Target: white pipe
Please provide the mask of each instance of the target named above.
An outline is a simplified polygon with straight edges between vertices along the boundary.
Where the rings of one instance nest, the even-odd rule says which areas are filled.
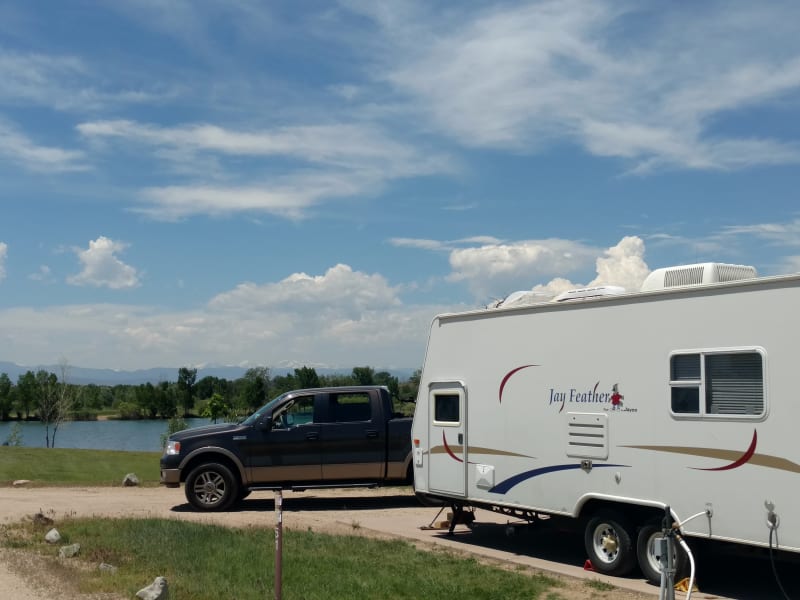
[[[695,572],[695,564],[693,556],[690,550],[688,545],[680,535],[677,536],[677,538],[681,546],[686,553],[689,559],[690,563],[690,576],[686,600],[691,600],[691,596],[694,584]],[[704,515],[705,513],[699,513]]]
[[[685,524],[692,520],[701,516],[709,516],[709,510],[705,510],[692,516],[677,524],[677,528],[682,528]]]

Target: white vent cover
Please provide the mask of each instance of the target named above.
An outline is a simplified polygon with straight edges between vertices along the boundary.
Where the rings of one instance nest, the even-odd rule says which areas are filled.
[[[567,443],[566,454],[571,457],[597,459],[604,460],[608,458],[608,415],[604,413],[567,413]]]
[[[696,264],[656,269],[647,277],[642,285],[641,290],[645,291],[684,286],[698,285],[754,278],[757,276],[756,269],[751,266],[717,263],[699,263]]]
[[[553,299],[554,302],[561,302],[577,300],[585,300],[598,297],[620,295],[626,293],[625,288],[620,286],[609,286],[599,286],[588,288],[584,288],[566,291],[560,294]]]

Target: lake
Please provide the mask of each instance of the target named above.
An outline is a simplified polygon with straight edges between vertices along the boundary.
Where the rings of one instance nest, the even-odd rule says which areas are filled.
[[[161,437],[167,432],[168,420],[104,420],[102,421],[71,421],[62,423],[58,429],[55,439],[55,448],[71,448],[161,452]],[[23,447],[46,447],[45,426],[39,422],[19,422]],[[16,422],[0,422],[0,444],[7,440]],[[204,418],[185,419],[190,428],[210,424],[212,420]]]

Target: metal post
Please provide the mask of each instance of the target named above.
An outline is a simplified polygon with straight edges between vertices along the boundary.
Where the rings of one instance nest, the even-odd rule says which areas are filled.
[[[674,578],[675,574],[674,559],[673,555],[674,551],[674,531],[672,527],[672,520],[669,506],[665,507],[665,514],[662,525],[662,538],[659,539],[659,557],[661,572],[661,582],[659,600],[675,600],[674,587]]]
[[[275,537],[275,600],[281,600],[282,596],[282,499],[282,490],[275,490],[275,510],[276,514]]]

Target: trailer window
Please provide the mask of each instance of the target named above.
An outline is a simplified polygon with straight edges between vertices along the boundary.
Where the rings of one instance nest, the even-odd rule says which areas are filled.
[[[670,359],[671,412],[677,416],[738,417],[762,417],[765,411],[763,354],[756,350],[680,353],[673,354]]]
[[[438,422],[455,423],[460,422],[460,398],[458,394],[435,394],[434,399],[434,420]]]

